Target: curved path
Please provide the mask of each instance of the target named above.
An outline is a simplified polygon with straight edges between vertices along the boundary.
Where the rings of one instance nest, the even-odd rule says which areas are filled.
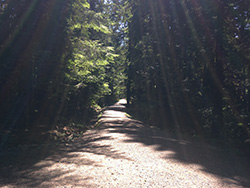
[[[41,160],[33,161],[32,166],[20,168],[12,171],[13,173],[0,176],[0,186],[13,187],[82,187],[127,188],[142,188],[146,187],[159,188],[165,187],[170,188],[188,188],[193,187],[216,188],[223,187],[227,188],[232,187],[250,187],[250,170],[248,160],[212,147],[204,143],[198,143],[180,139],[169,135],[155,128],[146,126],[140,122],[127,117],[125,111],[125,100],[121,100],[120,102],[113,106],[106,108],[99,122],[99,126],[93,130],[89,130],[80,138],[70,143],[56,147],[53,147],[55,151],[51,154],[38,153],[45,156]],[[35,149],[32,154],[37,153]],[[51,150],[48,145],[47,150]]]

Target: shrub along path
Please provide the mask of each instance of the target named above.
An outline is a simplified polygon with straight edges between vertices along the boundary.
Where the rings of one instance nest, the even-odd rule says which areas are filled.
[[[22,154],[13,158],[15,165],[12,163],[3,166],[0,171],[0,187],[99,187],[103,187],[107,188],[118,187],[132,188],[141,187],[151,187],[155,188],[167,187],[171,188],[176,187],[214,187],[250,187],[250,169],[248,159],[217,148],[212,147],[204,142],[196,142],[188,140],[184,140],[174,136],[169,135],[155,128],[143,125],[141,122],[131,119],[125,115],[125,100],[121,100],[116,104],[105,109],[98,123],[99,125],[94,129],[86,131],[83,136],[71,142],[58,145],[48,145],[38,148],[20,149]]]

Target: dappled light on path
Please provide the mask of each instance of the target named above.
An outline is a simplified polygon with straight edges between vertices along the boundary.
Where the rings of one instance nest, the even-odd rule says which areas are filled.
[[[126,115],[125,100],[124,100],[104,109],[95,129],[89,130],[80,138],[71,142],[47,148],[51,152],[42,158],[30,160],[29,155],[34,156],[34,153],[41,152],[42,148],[38,149],[29,150],[22,159],[26,159],[21,167],[13,168],[13,164],[2,166],[0,178],[0,186],[15,187],[110,187],[123,187],[127,188],[132,187],[215,187],[247,187],[250,185],[249,178],[249,165],[247,160],[236,155],[208,145],[209,144],[180,139],[173,135],[167,134],[156,128],[145,125],[141,122],[130,118]],[[3,174],[4,170],[9,173]]]

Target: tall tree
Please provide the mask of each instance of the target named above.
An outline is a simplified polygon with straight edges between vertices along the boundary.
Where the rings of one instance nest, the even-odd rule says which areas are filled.
[[[171,0],[165,1],[139,1],[133,0],[131,4],[132,8],[132,16],[129,26],[129,50],[128,83],[127,88],[128,96],[137,112],[142,109],[141,114],[146,120],[169,129],[173,129],[180,135],[189,132],[193,134],[204,134],[210,137],[220,138],[229,137],[234,138],[238,135],[237,139],[243,141],[249,133],[249,129],[247,125],[249,113],[243,106],[248,103],[248,83],[249,75],[244,74],[249,65],[242,63],[248,61],[248,47],[244,46],[245,42],[240,42],[239,38],[249,40],[249,3],[233,0],[229,2],[200,0],[196,1],[181,0],[175,1]],[[239,100],[245,100],[244,104]],[[239,7],[243,6],[244,10]]]

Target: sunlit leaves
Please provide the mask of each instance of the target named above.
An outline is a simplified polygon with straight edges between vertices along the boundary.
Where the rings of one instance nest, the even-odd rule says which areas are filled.
[[[90,4],[87,2],[83,2],[81,5],[85,8],[89,9],[90,8]]]
[[[114,23],[110,18],[112,13],[107,6],[105,2],[79,0],[75,0],[71,7],[72,12],[68,21],[68,27],[69,41],[72,48],[72,53],[67,66],[67,72],[65,75],[68,82],[72,83],[74,90],[78,90],[80,91],[86,88],[90,91],[89,96],[91,105],[93,105],[106,96],[114,94],[114,90],[115,84],[114,80],[119,72],[114,69],[115,66],[119,65],[116,61],[119,57],[115,48],[113,41],[114,34],[110,26]],[[119,75],[123,79],[125,78]]]

